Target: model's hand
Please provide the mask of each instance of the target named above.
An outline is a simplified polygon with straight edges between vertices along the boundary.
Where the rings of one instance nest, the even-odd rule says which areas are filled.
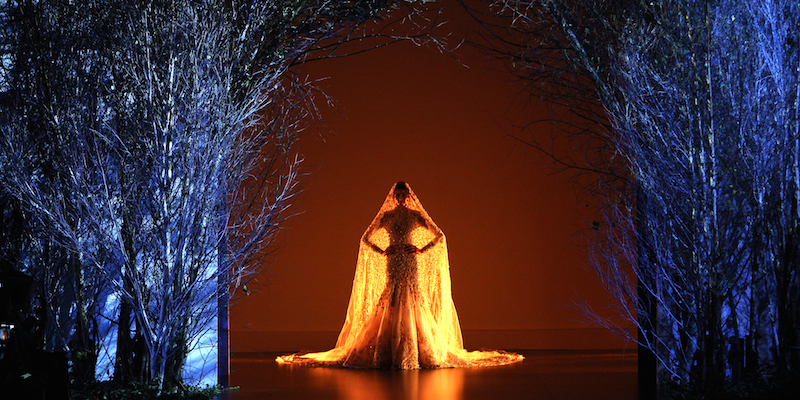
[[[403,248],[404,253],[409,254],[415,254],[421,252],[419,251],[421,250],[412,244],[405,244]]]
[[[383,253],[383,254],[388,256],[400,253],[405,254],[415,254],[420,252],[419,248],[418,248],[412,244],[405,244],[403,245],[392,245],[387,248]]]
[[[397,245],[390,245],[390,246],[386,248],[383,252],[384,255],[388,255],[387,256],[396,254],[398,249],[397,250]]]

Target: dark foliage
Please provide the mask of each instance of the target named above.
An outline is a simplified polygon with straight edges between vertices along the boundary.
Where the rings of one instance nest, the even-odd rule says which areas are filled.
[[[136,382],[121,383],[110,381],[105,382],[97,382],[82,390],[74,390],[71,394],[71,398],[75,400],[207,400],[212,399],[218,396],[226,390],[220,387],[213,387],[203,388],[188,386],[190,387],[183,387],[178,391],[171,393],[161,393],[160,386],[157,381],[144,383]]]

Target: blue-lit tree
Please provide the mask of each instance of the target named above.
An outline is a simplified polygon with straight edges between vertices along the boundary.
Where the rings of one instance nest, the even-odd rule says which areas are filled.
[[[341,43],[382,33],[356,29],[394,10],[401,16],[414,12],[413,1],[294,2],[290,1],[146,1],[142,2],[2,1],[1,153],[3,214],[3,235],[14,239],[3,243],[4,267],[24,271],[35,277],[49,313],[48,350],[69,350],[75,382],[80,386],[94,381],[99,358],[113,354],[114,379],[140,381],[159,380],[167,392],[179,387],[186,355],[216,316],[218,301],[246,282],[269,251],[296,190],[298,157],[290,151],[295,138],[314,115],[309,102],[314,89],[288,69],[309,57],[328,57]],[[113,322],[108,332],[102,330],[104,320]]]
[[[535,93],[577,109],[571,130],[575,143],[582,143],[583,160],[557,158],[565,164],[597,173],[595,191],[601,195],[604,220],[595,222],[596,242],[594,264],[600,280],[617,301],[621,325],[597,317],[594,321],[638,342],[656,356],[662,376],[714,396],[778,384],[795,389],[800,375],[800,236],[800,55],[800,8],[795,1],[632,1],[607,3],[591,1],[506,1],[496,10],[511,23],[493,25],[496,36],[487,46],[508,58],[510,69],[524,79]]]

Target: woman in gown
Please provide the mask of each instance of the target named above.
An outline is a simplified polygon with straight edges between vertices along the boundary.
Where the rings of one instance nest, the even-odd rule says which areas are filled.
[[[325,352],[279,356],[277,362],[313,366],[339,366],[359,368],[388,368],[413,369],[503,365],[523,360],[521,355],[499,351],[465,351],[460,328],[452,298],[445,236],[430,218],[409,186],[403,182],[397,182],[392,188],[379,212],[362,237],[354,282],[345,322],[335,348]]]

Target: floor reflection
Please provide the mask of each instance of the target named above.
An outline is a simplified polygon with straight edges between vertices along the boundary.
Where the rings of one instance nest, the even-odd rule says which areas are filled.
[[[386,400],[397,399],[420,400],[462,400],[462,395],[465,369],[399,371],[361,370],[346,370],[326,368],[313,368],[306,371],[311,384],[336,388],[338,398],[350,400]]]
[[[636,372],[636,356],[617,352],[579,351],[522,351],[526,358],[522,363],[505,366],[485,368],[402,371],[398,370],[363,370],[303,367],[277,364],[274,360],[276,354],[237,353],[232,355],[231,385],[240,387],[228,395],[229,400],[292,399],[393,400],[434,400],[511,399],[599,399],[632,400],[637,399]]]

